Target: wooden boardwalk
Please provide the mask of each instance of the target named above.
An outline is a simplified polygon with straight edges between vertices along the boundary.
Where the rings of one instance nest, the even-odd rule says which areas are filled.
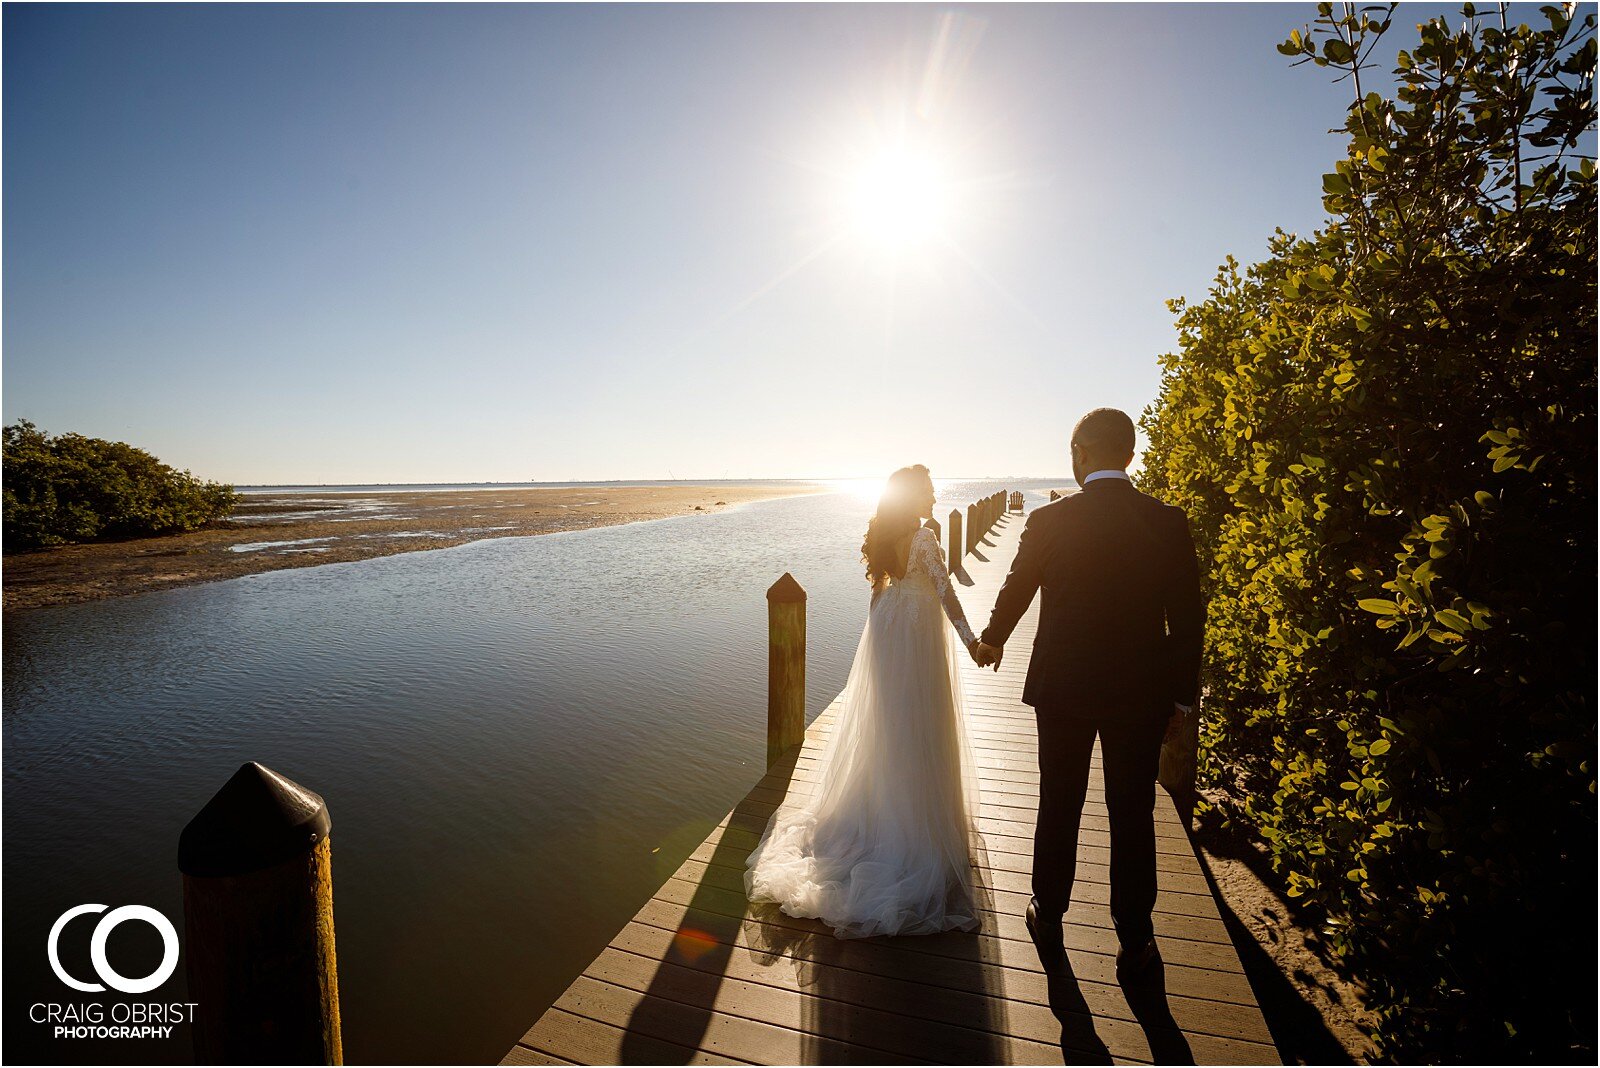
[[[1032,710],[1019,702],[1025,668],[1037,623],[1037,600],[1008,643],[1006,661],[998,674],[970,666],[963,679],[980,772],[990,900],[980,932],[840,941],[818,922],[789,918],[770,905],[751,906],[742,893],[743,862],[787,789],[807,790],[837,712],[837,700],[811,725],[800,753],[773,767],[506,1056],[502,1064],[853,1063],[869,1064],[1279,1063],[1279,1056],[1180,819],[1164,791],[1156,789],[1159,892],[1155,925],[1163,962],[1159,977],[1137,990],[1122,990],[1114,976],[1115,939],[1109,913],[1107,821],[1097,759],[1083,819],[1077,876],[1066,932],[1072,975],[1046,976],[1024,927],[1038,780]],[[965,561],[960,597],[979,630],[1015,551],[1022,520],[1011,515]]]

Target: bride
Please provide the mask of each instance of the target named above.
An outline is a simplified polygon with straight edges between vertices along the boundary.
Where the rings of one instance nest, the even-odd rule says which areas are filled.
[[[871,607],[831,734],[817,763],[814,784],[795,780],[747,862],[745,889],[750,900],[774,902],[789,916],[820,918],[841,938],[977,929],[982,841],[975,826],[980,797],[967,736],[959,671],[960,648],[943,621],[947,614],[969,654],[976,642],[949,579],[938,536],[919,521],[931,514],[936,498],[928,470],[919,464],[893,473],[869,524],[862,552],[872,590]]]

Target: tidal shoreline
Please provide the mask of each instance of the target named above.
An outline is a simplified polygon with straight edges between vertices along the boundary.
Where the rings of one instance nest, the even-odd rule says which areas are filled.
[[[448,490],[248,493],[230,519],[186,534],[123,541],[80,544],[6,554],[3,567],[4,609],[13,610],[78,603],[222,580],[269,571],[367,559],[413,551],[443,548],[489,538],[535,535],[681,516],[705,516],[755,501],[826,491],[821,483],[786,484],[626,485]]]

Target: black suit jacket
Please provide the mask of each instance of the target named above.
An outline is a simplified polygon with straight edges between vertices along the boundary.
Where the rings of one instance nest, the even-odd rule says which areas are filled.
[[[1023,692],[1023,702],[1088,717],[1171,716],[1173,702],[1190,705],[1196,700],[1202,653],[1204,616],[1196,554],[1186,514],[1139,491],[1123,478],[1093,479],[1080,492],[1034,510],[1027,519],[1015,558],[981,640],[1002,647],[1037,592],[1042,590],[1040,621]]]

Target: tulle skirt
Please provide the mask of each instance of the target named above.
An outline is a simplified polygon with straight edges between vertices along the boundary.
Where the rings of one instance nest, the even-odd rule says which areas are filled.
[[[986,899],[981,879],[983,844],[975,823],[980,799],[965,721],[958,657],[964,654],[931,590],[891,585],[874,603],[852,666],[833,730],[809,783],[796,778],[747,862],[744,884],[750,900],[774,902],[789,916],[819,918],[841,938],[977,929],[979,904]]]

